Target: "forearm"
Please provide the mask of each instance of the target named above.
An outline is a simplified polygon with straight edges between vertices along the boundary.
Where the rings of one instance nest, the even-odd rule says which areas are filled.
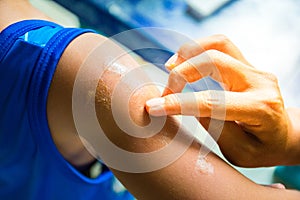
[[[129,190],[139,199],[222,199],[282,199],[286,198],[293,199],[299,198],[299,194],[293,191],[277,190],[257,185],[246,178],[218,157],[212,153],[207,154],[207,160],[214,168],[213,173],[203,170],[197,164],[199,154],[200,144],[194,141],[188,149],[178,160],[162,169],[147,173],[128,173],[112,169],[114,173]],[[156,136],[146,139],[139,139],[129,136],[118,128],[114,121],[109,104],[105,104],[100,100],[110,95],[114,88],[114,85],[118,84],[118,76],[108,71],[100,82],[98,90],[103,92],[96,97],[98,114],[100,124],[104,129],[108,137],[117,145],[126,150],[133,152],[151,152],[160,149],[169,143],[177,132],[180,122],[172,117],[168,118],[164,127]],[[146,125],[149,121],[144,109],[145,101],[151,98],[159,96],[158,90],[152,86],[145,86],[137,90],[130,100],[129,105],[131,111],[131,119],[140,125]],[[142,83],[148,81],[142,75],[135,78]],[[228,126],[226,131],[230,131]],[[103,91],[107,91],[106,95]]]

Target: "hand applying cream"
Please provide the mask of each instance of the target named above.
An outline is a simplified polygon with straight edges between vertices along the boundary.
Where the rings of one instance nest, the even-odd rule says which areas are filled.
[[[217,114],[226,112],[225,121],[229,121],[237,125],[243,129],[243,134],[221,136],[218,142],[226,153],[226,157],[236,165],[251,167],[258,166],[267,166],[283,164],[300,164],[300,130],[299,126],[300,114],[298,123],[289,120],[299,112],[295,108],[292,112],[285,109],[276,77],[269,73],[260,71],[254,68],[243,56],[237,47],[229,40],[225,36],[213,36],[197,41],[197,44],[187,44],[182,46],[177,53],[166,63],[166,67],[171,70],[169,76],[168,83],[161,98],[152,99],[146,102],[146,108],[150,115],[156,116],[171,115],[191,115],[197,117],[215,118],[212,120],[223,120],[225,116]],[[211,77],[225,86],[228,91],[217,91],[211,90],[188,93],[181,93],[187,82],[193,82],[207,76]]]

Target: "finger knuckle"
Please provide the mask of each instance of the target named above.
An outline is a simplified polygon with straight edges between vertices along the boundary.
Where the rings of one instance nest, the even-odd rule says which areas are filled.
[[[211,96],[210,91],[204,91],[202,92],[196,93],[199,105],[203,110],[202,111],[206,113],[206,112],[210,112],[212,110],[213,104],[212,106]]]
[[[177,70],[176,69],[172,69],[174,70],[171,70],[169,75],[169,79],[174,79],[175,80],[180,76]]]
[[[279,95],[273,95],[273,97],[272,97],[267,101],[265,103],[267,107],[277,111],[282,110],[282,109],[284,106],[282,97]]]
[[[278,79],[276,75],[274,74],[269,72],[265,72],[264,74],[265,78],[277,84],[278,84]]]
[[[183,44],[178,50],[177,53],[181,56],[183,56],[188,49],[189,49],[190,45],[186,43],[187,44]]]
[[[165,103],[165,107],[164,107],[169,113],[173,113],[180,114],[182,113],[182,109],[181,107],[182,105],[180,104],[181,100],[180,102],[180,97],[175,94],[171,94],[165,97],[166,102]]]
[[[217,34],[215,35],[214,36],[214,40],[216,45],[222,46],[226,46],[226,45],[231,43],[230,39],[225,35],[221,34]]]
[[[209,49],[211,50],[207,50],[206,53],[209,57],[210,58],[213,60],[215,60],[217,57],[218,59],[218,57],[220,53],[219,51],[214,49]]]
[[[169,95],[165,97],[166,101],[166,105],[170,106],[168,107],[173,107],[177,105],[178,105],[178,97],[177,99],[176,95],[172,94],[170,95]]]
[[[175,68],[175,69],[172,70],[169,75],[169,85],[176,86],[181,86],[185,85],[188,80],[187,77]]]
[[[259,113],[261,113],[263,119],[270,120],[275,121],[273,120],[277,120],[277,118],[281,116],[284,110],[284,103],[282,98],[280,94],[276,93],[272,93],[264,95],[264,99],[262,100],[261,101],[257,107]]]
[[[187,60],[188,59],[193,56],[197,54],[199,48],[200,49],[201,49],[200,45],[198,45],[194,42],[195,43],[191,42],[190,43],[186,43],[181,46],[177,52],[181,57]]]
[[[207,57],[209,58],[205,60],[207,61],[206,62],[207,66],[210,66],[210,69],[218,70],[218,66],[221,65],[222,65],[222,60],[224,60],[224,58],[223,53],[217,50],[213,49],[209,50],[208,50],[205,52]]]
[[[182,73],[175,68],[176,69],[173,69],[170,73],[170,75],[169,75],[171,79],[178,81],[182,79],[183,79],[183,77]]]

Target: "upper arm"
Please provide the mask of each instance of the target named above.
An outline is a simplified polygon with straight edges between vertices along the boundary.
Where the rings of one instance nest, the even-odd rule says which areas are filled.
[[[128,152],[143,153],[156,151],[171,143],[180,128],[180,121],[170,116],[155,136],[143,139],[131,136],[117,125],[114,114],[123,115],[123,123],[133,123],[144,126],[151,122],[144,108],[146,100],[161,95],[154,84],[144,84],[149,82],[147,75],[143,70],[138,70],[138,75],[131,77],[132,81],[124,82],[120,81],[125,77],[116,70],[107,70],[111,58],[110,51],[100,51],[101,55],[93,53],[106,39],[92,34],[86,34],[76,39],[66,50],[61,59],[52,82],[48,99],[48,115],[51,132],[65,155],[75,154],[75,159],[71,160],[76,163],[76,151],[83,164],[94,158],[86,151],[77,135],[72,113],[72,92],[78,69],[88,63],[91,68],[103,67],[103,73],[97,82],[97,91],[94,98],[97,118],[103,131],[113,144]],[[236,171],[213,153],[209,153],[206,158],[214,169],[212,173],[203,172],[197,165],[198,156],[201,145],[195,140],[180,157],[164,167],[153,171],[137,173],[123,171],[110,166],[112,171],[129,190],[134,195],[139,199],[249,199],[276,198],[281,199],[287,195],[298,195],[293,193],[266,188],[255,184]],[[124,54],[115,62],[130,71],[135,70],[138,66],[130,56]],[[113,101],[115,113],[112,112],[112,96],[116,87],[120,92],[116,95],[120,98]],[[71,142],[64,139],[59,133],[67,134],[66,138],[71,138]],[[112,44],[112,49],[122,52],[123,50]],[[180,149],[181,142],[180,140],[176,144]],[[131,165],[138,165],[141,163],[127,163]],[[85,75],[87,83],[90,77]],[[108,159],[118,159],[118,157],[112,157]],[[101,152],[107,155],[111,152]],[[167,156],[162,154],[162,160]],[[84,91],[82,95],[88,95]],[[186,132],[186,138],[190,133]],[[151,164],[151,160],[147,161]]]

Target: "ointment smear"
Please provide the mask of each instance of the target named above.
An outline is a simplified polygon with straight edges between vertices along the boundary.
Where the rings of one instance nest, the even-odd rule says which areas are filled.
[[[196,162],[196,170],[200,171],[201,173],[208,174],[213,174],[214,172],[214,168],[212,164],[207,161],[206,157],[202,156],[199,156],[198,160]]]

